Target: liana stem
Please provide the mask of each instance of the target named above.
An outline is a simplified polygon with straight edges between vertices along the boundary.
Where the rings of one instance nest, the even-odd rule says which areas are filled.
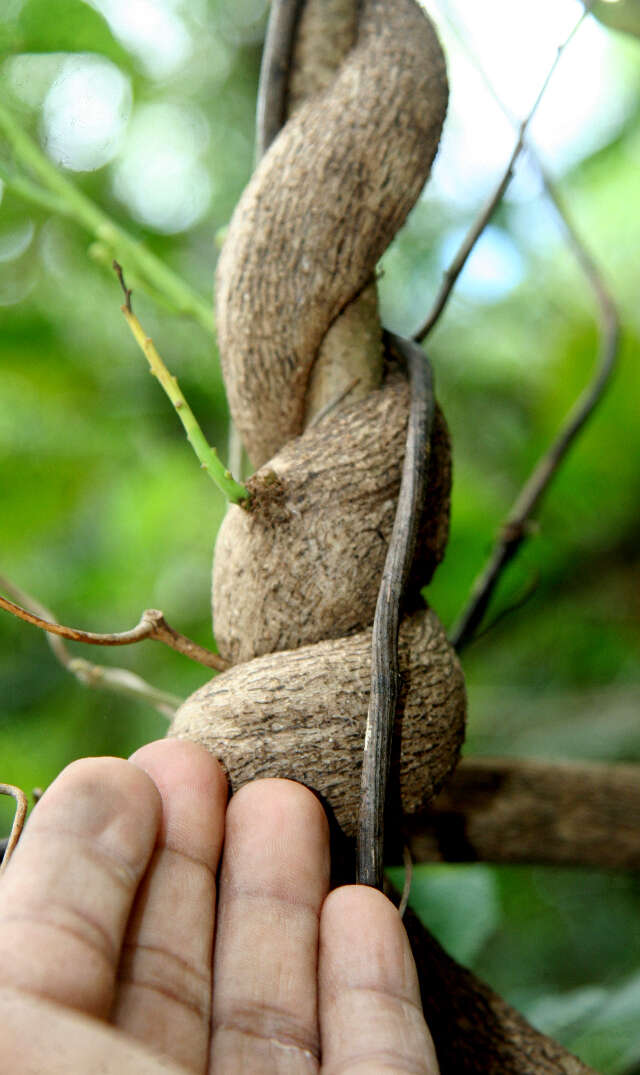
[[[357,883],[382,888],[383,881],[385,808],[399,680],[397,643],[401,601],[413,558],[425,491],[429,442],[432,430],[435,402],[432,372],[426,356],[415,343],[389,333],[388,338],[406,359],[409,373],[411,397],[405,452],[395,518],[378,595],[372,632],[371,686],[363,755],[357,845]]]

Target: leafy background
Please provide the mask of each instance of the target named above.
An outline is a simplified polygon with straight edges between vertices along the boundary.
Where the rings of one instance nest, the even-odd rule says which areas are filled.
[[[161,607],[176,628],[210,646],[209,581],[212,543],[225,507],[192,458],[173,413],[136,350],[120,315],[118,285],[104,264],[106,256],[73,221],[22,200],[7,187],[0,203],[0,571],[54,609],[61,621],[95,630],[118,630],[133,625],[143,607]],[[640,500],[638,193],[640,158],[640,82],[637,41],[601,29],[625,79],[625,106],[590,148],[559,169],[562,189],[574,219],[603,268],[623,315],[624,330],[617,378],[549,494],[534,537],[501,582],[489,619],[536,584],[533,596],[474,643],[463,656],[471,700],[467,752],[640,762],[638,649]],[[211,290],[216,253],[213,237],[224,228],[252,167],[254,105],[265,16],[264,2],[209,0],[139,4],[148,37],[142,46],[115,0],[9,0],[0,16],[0,98],[90,196],[205,296]],[[593,300],[535,183],[522,174],[520,194],[506,200],[428,347],[454,440],[455,476],[451,544],[428,597],[448,626],[460,610],[502,517],[591,370],[598,341]],[[475,865],[418,868],[411,900],[448,949],[598,1070],[616,1075],[640,1066],[640,890],[637,877],[593,871]],[[40,633],[2,613],[0,620],[0,760],[3,779],[28,788],[47,785],[67,762],[85,754],[124,754],[165,731],[166,721],[146,704],[81,687],[57,664]],[[394,328],[410,332],[430,304],[447,247],[472,216],[469,204],[446,200],[442,185],[426,193],[382,264],[385,320]],[[228,416],[214,343],[204,330],[137,291],[136,310],[176,374],[210,440],[225,454]],[[183,697],[207,679],[205,671],[158,645],[147,643],[127,650],[82,653],[105,664],[123,664],[169,692]],[[98,85],[117,121],[110,138],[91,143],[74,125],[68,85],[80,98]],[[8,829],[11,807],[0,799],[0,831]],[[11,169],[11,149],[0,137],[0,161]],[[486,191],[472,192],[478,207]]]

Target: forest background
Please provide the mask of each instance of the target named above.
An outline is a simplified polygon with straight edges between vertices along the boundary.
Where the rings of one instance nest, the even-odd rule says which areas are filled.
[[[211,646],[209,577],[213,542],[225,505],[198,467],[172,409],[133,343],[120,313],[121,295],[109,262],[118,253],[134,289],[134,308],[179,381],[212,443],[226,456],[228,416],[213,336],[202,319],[182,317],[140,287],[126,254],[87,234],[72,217],[17,193],[14,149],[0,132],[0,502],[0,572],[54,610],[60,621],[95,631],[124,630],[148,607],[161,608],[175,628]],[[573,221],[600,266],[621,313],[623,328],[618,370],[609,391],[552,486],[533,534],[502,580],[487,617],[490,628],[463,652],[471,708],[466,753],[639,762],[640,326],[640,42],[588,18],[567,50],[530,131],[560,187]],[[74,183],[209,303],[220,239],[252,167],[255,99],[267,4],[256,0],[7,0],[0,14],[0,101]],[[427,597],[448,627],[455,621],[517,491],[591,373],[597,349],[597,308],[544,192],[535,164],[526,157],[427,346],[455,447],[451,541]],[[472,967],[535,1022],[604,1073],[640,1071],[640,885],[638,877],[595,871],[478,865],[418,867],[411,902],[452,954]],[[498,101],[520,118],[528,112],[555,52],[582,10],[576,0],[482,4],[482,19],[464,2],[429,4],[447,48],[452,95],[445,136],[431,183],[382,263],[381,290],[385,324],[408,335],[424,316],[459,239],[504,170],[517,134]],[[146,702],[80,686],[57,662],[40,632],[0,613],[0,779],[29,788],[47,785],[67,762],[86,754],[126,754],[165,731],[167,721]],[[75,650],[93,661],[126,667],[179,699],[208,679],[207,671],[155,643],[123,650]],[[10,827],[10,803],[0,799],[0,834]]]

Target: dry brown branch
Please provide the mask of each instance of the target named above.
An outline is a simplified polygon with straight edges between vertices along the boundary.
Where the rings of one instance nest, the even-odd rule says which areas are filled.
[[[407,361],[411,390],[405,454],[394,523],[388,548],[377,601],[372,636],[371,683],[361,776],[361,798],[358,826],[357,857],[357,881],[382,889],[384,865],[384,823],[387,785],[390,768],[399,679],[398,634],[401,601],[412,563],[425,492],[428,454],[435,410],[435,400],[431,368],[421,349],[411,341],[390,335],[391,340]]]
[[[14,817],[10,835],[3,850],[3,854],[0,863],[0,876],[6,868],[22,832],[26,816],[28,805],[26,796],[21,789],[13,785],[0,783],[0,795],[7,795],[14,798],[16,805]]]
[[[452,261],[443,274],[442,283],[431,308],[423,323],[413,334],[413,339],[419,342],[423,342],[436,324],[445,309],[456,282],[475,246],[497,209],[513,176],[515,165],[524,147],[526,133],[559,62],[563,54],[580,27],[589,11],[585,9],[558,50],[529,112],[520,125],[517,140],[505,171],[490,198],[465,237]]]
[[[545,174],[545,187],[565,229],[569,243],[594,293],[600,311],[600,345],[596,368],[591,380],[573,406],[554,441],[544,456],[539,460],[515,501],[501,529],[492,553],[485,567],[474,583],[468,603],[451,632],[450,639],[458,651],[471,640],[484,615],[501,574],[508,563],[513,559],[529,532],[530,521],[571,446],[601,399],[612,375],[617,354],[620,328],[618,313],[600,272],[576,230],[556,188],[549,176]]]
[[[131,301],[132,297],[132,289],[126,286],[123,269],[116,259],[112,259],[112,267],[116,273],[124,296],[124,305],[128,313],[132,313],[132,305]]]
[[[640,766],[505,758],[464,759],[431,808],[406,819],[407,831],[404,837],[416,862],[428,861],[557,864],[640,871]]]
[[[502,528],[491,557],[474,583],[467,605],[451,632],[451,641],[459,650],[477,635],[477,630],[502,572],[531,532],[529,520],[576,436],[584,425],[605,390],[614,368],[618,342],[619,324],[617,311],[600,272],[573,223],[556,186],[530,142],[525,137],[530,117],[524,126],[520,125],[517,147],[524,148],[540,171],[546,192],[556,211],[566,234],[568,243],[594,292],[600,309],[601,321],[600,359],[593,378],[575,405],[549,451],[540,462],[523,488]],[[501,99],[488,75],[455,21],[449,14],[448,19],[457,37],[477,69],[492,96],[508,118],[515,123],[513,115]],[[555,63],[591,7],[591,3],[585,2],[585,11],[558,54]],[[473,228],[453,263],[459,258],[474,230]],[[512,156],[507,174],[515,161]],[[539,103],[540,94],[533,108]]]
[[[99,665],[73,655],[60,636],[45,631],[50,648],[61,665],[85,686],[93,688],[102,688],[146,701],[165,717],[171,720],[182,700],[151,685],[135,673],[123,668]],[[7,577],[0,576],[0,588],[25,609],[46,621],[55,623],[57,619],[53,612],[32,596],[14,584]]]
[[[0,595],[0,607],[26,622],[67,640],[96,645],[111,646],[121,646],[139,642],[148,639],[161,641],[178,652],[207,667],[223,672],[229,665],[218,655],[202,647],[173,629],[166,621],[161,610],[148,609],[143,612],[139,622],[135,627],[127,631],[116,633],[95,633],[73,628],[47,620],[8,600]]]

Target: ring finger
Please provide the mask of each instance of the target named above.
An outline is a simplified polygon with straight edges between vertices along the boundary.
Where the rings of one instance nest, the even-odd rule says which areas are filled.
[[[303,1075],[319,1070],[319,1043],[317,1021],[317,964],[319,913],[329,885],[329,853],[328,828],[324,812],[315,797],[302,786],[285,780],[263,780],[245,787],[232,799],[227,814],[215,948],[211,1068],[218,1075],[257,1070],[266,1075]]]

